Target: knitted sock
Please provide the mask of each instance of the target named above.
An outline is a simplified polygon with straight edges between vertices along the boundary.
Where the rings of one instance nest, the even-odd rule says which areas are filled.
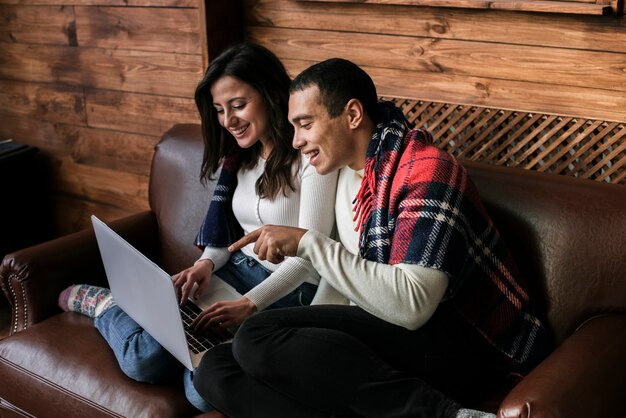
[[[484,412],[470,409],[462,408],[457,413],[455,418],[496,418],[496,415],[489,413]]]
[[[60,307],[65,311],[71,311],[80,313],[93,318],[101,314],[101,313],[115,304],[109,289],[90,285],[83,284],[81,285],[73,285],[63,290],[59,296],[58,302]]]

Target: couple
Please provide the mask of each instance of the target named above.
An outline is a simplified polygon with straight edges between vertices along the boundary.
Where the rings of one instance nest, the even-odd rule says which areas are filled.
[[[379,103],[372,79],[349,60],[331,59],[310,67],[291,81],[275,55],[258,45],[244,44],[230,49],[212,62],[195,95],[202,119],[205,148],[202,177],[209,177],[223,164],[217,189],[196,243],[206,248],[198,263],[177,275],[176,286],[197,282],[201,292],[214,270],[244,295],[239,301],[219,303],[207,309],[195,325],[201,330],[241,324],[234,341],[208,351],[196,372],[185,374],[186,394],[194,405],[213,416],[246,417],[400,416],[415,417],[488,417],[493,415],[460,407],[477,395],[476,390],[500,384],[511,371],[522,372],[535,365],[550,349],[543,325],[533,314],[527,291],[464,169],[452,157],[433,146],[427,132],[409,129],[401,111],[388,103]],[[94,315],[97,328],[113,348],[124,372],[139,381],[158,381],[181,372],[159,348],[146,342],[150,336],[130,324],[105,289],[79,286],[66,289],[59,298],[62,308]],[[150,379],[132,374],[141,363],[159,364]],[[336,216],[338,242],[328,237]],[[121,330],[127,330],[122,347],[116,346]],[[154,354],[163,357],[159,362],[143,361]],[[249,204],[253,192],[257,201]]]

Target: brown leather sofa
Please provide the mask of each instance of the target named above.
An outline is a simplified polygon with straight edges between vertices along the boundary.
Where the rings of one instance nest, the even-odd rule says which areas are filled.
[[[614,418],[626,416],[626,187],[521,170],[467,162],[467,166],[496,224],[512,250],[521,270],[531,283],[559,346],[545,361],[513,387],[501,388],[492,398],[477,400],[477,404],[500,409],[500,417],[565,418]],[[11,335],[0,342],[0,416],[75,417],[125,416],[130,417],[175,417],[192,416],[197,412],[185,400],[181,385],[169,386],[142,384],[126,378],[118,368],[113,355],[88,318],[72,313],[62,313],[57,306],[57,295],[69,284],[83,282],[107,285],[93,232],[86,230],[59,239],[6,255],[0,269],[2,288],[12,306]],[[150,211],[112,222],[112,227],[169,272],[176,272],[191,264],[200,252],[191,244],[206,208],[212,185],[203,186],[197,181],[202,148],[199,126],[180,124],[165,134],[156,151],[150,181]]]

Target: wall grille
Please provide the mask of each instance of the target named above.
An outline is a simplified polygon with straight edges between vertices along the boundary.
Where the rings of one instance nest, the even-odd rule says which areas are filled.
[[[409,121],[413,126],[427,129],[433,136],[436,144],[460,159],[477,160],[499,165],[518,167],[533,170],[626,185],[626,123],[499,109],[401,98],[381,97],[381,99],[392,101],[401,108]]]

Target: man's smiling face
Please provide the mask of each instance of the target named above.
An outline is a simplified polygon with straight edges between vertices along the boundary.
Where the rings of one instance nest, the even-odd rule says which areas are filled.
[[[355,149],[352,145],[348,122],[344,112],[337,117],[331,118],[320,99],[320,94],[318,86],[312,86],[293,92],[290,97],[289,104],[289,119],[294,127],[293,147],[301,151],[309,160],[319,174],[326,174],[348,165],[352,165],[355,157]]]

